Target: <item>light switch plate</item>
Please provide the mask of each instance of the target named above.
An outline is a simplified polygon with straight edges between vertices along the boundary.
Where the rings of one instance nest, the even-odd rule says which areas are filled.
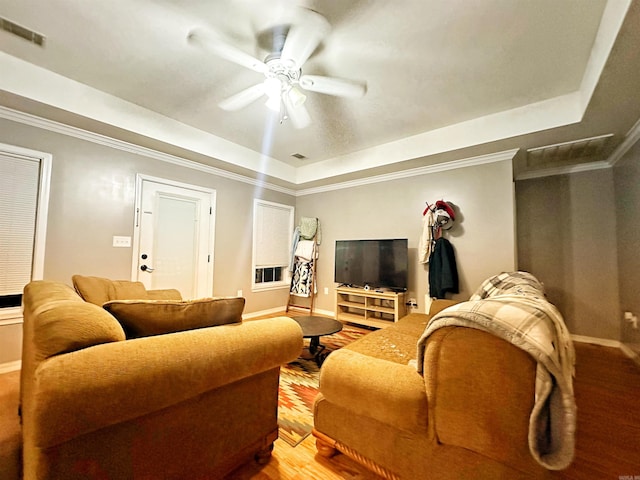
[[[131,237],[127,236],[113,236],[113,247],[131,247]]]

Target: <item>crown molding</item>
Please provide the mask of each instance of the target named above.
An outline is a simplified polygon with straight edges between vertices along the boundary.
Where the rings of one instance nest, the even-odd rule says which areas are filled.
[[[61,134],[104,146],[135,154],[224,178],[297,197],[373,184],[420,175],[427,175],[462,168],[513,159],[519,149],[515,149],[443,163],[421,167],[322,186],[305,189],[295,190],[217,168],[113,138],[5,107],[0,106],[0,118]],[[629,131],[622,142],[606,160],[562,167],[553,168],[521,173],[515,176],[516,181],[547,177],[610,168],[618,162],[640,139],[640,118]]]
[[[640,118],[624,137],[624,139],[616,148],[606,160],[568,166],[545,169],[534,171],[526,172],[516,175],[515,181],[547,177],[551,176],[576,173],[595,170],[610,168],[614,166],[640,139]],[[591,137],[595,139],[601,137]],[[536,150],[531,148],[529,151]]]
[[[409,169],[355,180],[336,183],[330,185],[304,189],[297,191],[295,196],[301,196],[338,190],[373,184],[422,175],[427,175],[441,172],[513,159],[519,149],[512,149],[504,151],[448,162]]]
[[[567,166],[544,169],[526,172],[516,175],[515,180],[517,181],[540,178],[551,176],[563,175],[595,170],[611,168],[611,165],[606,161],[596,161],[587,163]]]
[[[623,141],[612,153],[608,158],[607,162],[610,166],[614,166],[626,153],[630,149],[634,146],[637,141],[640,140],[640,118],[635,124],[629,131],[625,137]]]
[[[240,182],[294,196],[294,190],[231,172],[215,167],[205,165],[189,160],[123,141],[40,117],[0,106],[0,118],[61,134],[104,146],[165,162]]]
[[[240,182],[294,196],[301,196],[383,182],[420,175],[426,175],[455,169],[513,159],[518,149],[511,150],[438,164],[421,167],[350,181],[297,191],[234,173],[218,168],[201,164],[175,156],[92,132],[12,109],[0,106],[0,117],[5,119],[101,145],[154,159]]]

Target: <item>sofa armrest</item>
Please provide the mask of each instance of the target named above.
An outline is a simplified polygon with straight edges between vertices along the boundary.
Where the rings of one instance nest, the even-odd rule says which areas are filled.
[[[436,299],[431,302],[428,315],[431,317],[435,315],[441,311],[449,307],[458,303],[458,301],[446,299]]]
[[[429,403],[429,421],[431,434],[436,436],[439,443],[460,447],[470,450],[521,469],[531,468],[534,462],[529,452],[528,441],[529,418],[533,409],[536,364],[532,357],[517,347],[489,333],[476,329],[461,327],[445,327],[434,332],[427,341],[424,359],[424,380]]]
[[[422,377],[414,367],[368,356],[346,349],[341,349],[330,354],[324,362],[320,374],[320,391],[325,400],[361,415],[365,415],[398,428],[413,431],[426,428],[428,415],[427,400]]]
[[[83,434],[154,412],[203,393],[275,368],[298,357],[303,347],[302,330],[291,318],[279,317],[142,338],[100,345],[53,357],[41,363],[35,374],[35,397],[29,406],[37,447],[46,448]]]

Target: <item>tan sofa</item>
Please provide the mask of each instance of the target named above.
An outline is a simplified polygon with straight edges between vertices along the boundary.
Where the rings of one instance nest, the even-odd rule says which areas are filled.
[[[137,300],[141,285],[84,277],[84,293],[93,292],[96,304],[106,298],[114,313],[81,298],[70,286],[50,281],[33,281],[24,290],[24,338],[21,380],[21,405],[23,428],[24,480],[98,478],[126,479],[186,478],[222,478],[237,466],[254,458],[268,460],[277,432],[277,402],[280,365],[296,358],[302,349],[302,331],[295,321],[285,318],[240,322],[244,299],[219,299],[215,301],[181,302],[175,291],[147,292],[145,301]],[[114,315],[121,316],[136,338],[127,338],[124,328]],[[159,312],[141,326],[136,323],[151,313]],[[178,325],[170,324],[173,318],[179,318]],[[172,328],[189,329],[169,333]],[[203,311],[211,314],[202,319]]]
[[[328,356],[321,369],[320,390],[314,405],[314,433],[319,454],[330,457],[339,451],[351,457],[385,478],[394,479],[492,479],[547,478],[552,473],[532,457],[528,439],[536,379],[536,361],[525,351],[486,331],[456,326],[441,327],[429,337],[424,352],[424,374],[416,371],[417,344],[431,317],[454,302],[436,299],[429,314],[410,314],[388,327],[371,333]]]

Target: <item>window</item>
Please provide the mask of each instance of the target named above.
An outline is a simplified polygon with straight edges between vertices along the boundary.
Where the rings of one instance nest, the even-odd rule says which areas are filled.
[[[30,281],[42,278],[44,254],[44,238],[46,225],[51,155],[8,145],[0,144],[0,319],[12,317],[21,305],[23,287]]]
[[[253,227],[253,273],[252,290],[262,290],[272,288],[281,288],[289,285],[289,265],[291,257],[291,242],[294,225],[294,207],[256,199],[254,199]]]

